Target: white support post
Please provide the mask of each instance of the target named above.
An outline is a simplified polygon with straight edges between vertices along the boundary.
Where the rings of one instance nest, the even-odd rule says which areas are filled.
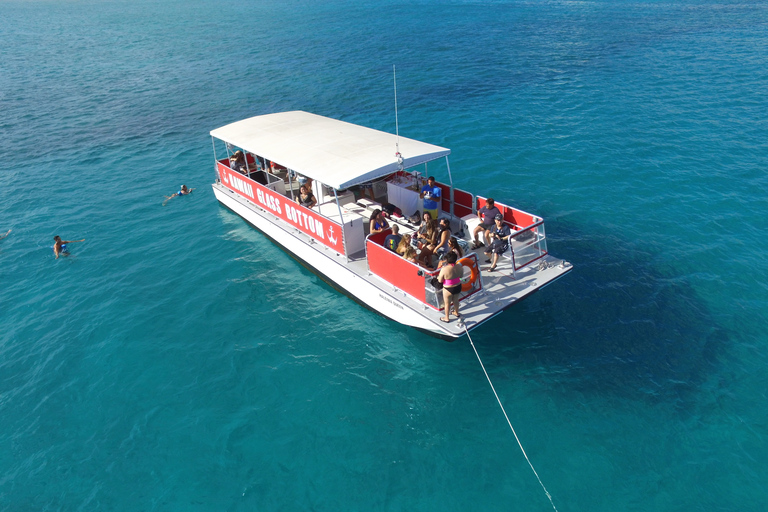
[[[344,250],[345,262],[349,264],[349,256],[347,248],[344,226],[345,226],[344,220],[341,207],[339,201],[337,190],[333,187],[335,201],[338,209],[340,223],[342,242]]]
[[[217,177],[217,181],[219,179],[218,172],[218,160],[216,154],[215,138],[212,135],[212,143],[214,155],[214,159],[215,163],[214,164],[214,169]]]
[[[448,172],[450,185],[450,212],[452,219],[454,216],[454,189],[452,180],[452,176],[448,159],[448,157],[446,154],[445,159]]]

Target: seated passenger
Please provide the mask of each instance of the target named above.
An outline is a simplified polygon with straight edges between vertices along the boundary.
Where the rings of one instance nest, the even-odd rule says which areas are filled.
[[[300,194],[295,198],[296,202],[303,206],[307,208],[311,208],[317,204],[317,201],[315,197],[312,193],[307,185],[302,185],[300,188]]]
[[[245,155],[241,150],[237,150],[230,158],[230,166],[232,170],[245,174],[247,173]]]
[[[435,247],[437,244],[437,235],[438,231],[434,220],[430,218],[422,227],[416,246],[420,249],[419,258],[424,263],[427,268],[433,268],[431,260]],[[428,216],[430,214],[426,213],[424,214]]]
[[[455,253],[457,257],[457,260],[463,258],[463,252],[457,238],[451,237],[448,243],[449,250],[445,257],[449,253]],[[446,261],[444,258],[439,261],[438,268],[442,268]]]
[[[492,263],[490,267],[487,270],[491,272],[495,271],[499,256],[499,255],[504,253],[509,247],[509,238],[511,234],[510,227],[503,223],[503,218],[501,214],[495,216],[495,229],[490,233],[489,238],[492,240],[490,246],[485,253],[488,258],[485,263]],[[491,253],[493,254],[493,258],[492,262],[490,258]]]
[[[382,212],[379,208],[373,211],[370,221],[370,234],[379,233],[390,227],[388,223],[382,214]]]
[[[402,237],[399,233],[399,225],[393,223],[392,228],[392,233],[385,238],[383,246],[394,252],[395,252],[399,245],[401,241]]]
[[[400,242],[395,250],[396,253],[402,256],[404,255],[407,248],[412,246],[412,238],[410,234],[406,234],[402,236],[402,237]]]
[[[407,246],[403,255],[403,258],[409,261],[414,263],[419,264],[416,251],[412,246]]]
[[[429,270],[435,270],[425,265],[419,260],[419,256],[416,251],[412,246],[408,245],[405,249],[403,256],[406,260],[416,264]]]
[[[477,213],[480,223],[473,231],[473,243],[472,248],[476,249],[489,243],[488,239],[488,235],[494,227],[494,218],[501,213],[497,207],[495,207],[494,199],[488,198],[486,201],[486,206],[482,207]],[[484,241],[478,241],[478,234],[483,231]]]
[[[436,240],[436,244],[433,252],[441,258],[448,250],[448,243],[452,236],[449,219],[445,218],[441,218],[439,222],[439,226]]]
[[[420,222],[421,227],[420,227],[419,231],[426,229],[426,225],[431,218],[431,215],[427,212],[423,212]]]
[[[428,212],[424,212],[422,222],[416,234],[415,239],[421,243],[425,243],[429,241],[430,225],[434,230],[434,222]]]

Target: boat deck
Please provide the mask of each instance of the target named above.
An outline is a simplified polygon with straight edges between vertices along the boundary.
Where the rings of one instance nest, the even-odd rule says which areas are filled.
[[[495,271],[489,273],[483,247],[469,251],[475,254],[480,264],[482,289],[462,298],[460,302],[460,320],[452,316],[450,323],[441,322],[443,311],[431,307],[394,286],[389,282],[370,271],[366,251],[361,250],[347,257],[319,243],[315,239],[298,229],[289,226],[273,212],[234,193],[217,182],[213,187],[276,228],[289,235],[303,246],[329,259],[374,287],[389,301],[394,301],[415,312],[433,325],[429,330],[451,338],[459,336],[490,319],[512,305],[570,271],[572,265],[546,254],[531,264],[513,272],[512,260],[507,256],[500,257]],[[452,217],[452,223],[461,227],[454,232],[457,237],[469,242],[476,218],[469,216],[462,219]],[[410,224],[404,219],[390,219],[400,224],[401,234],[417,231],[417,226]],[[316,267],[312,262],[315,256],[289,251],[311,268]],[[253,225],[269,235],[268,230],[261,221],[250,221]],[[354,290],[344,290],[355,298]],[[442,292],[437,291],[438,296],[442,306]],[[275,237],[270,237],[278,243],[283,243]],[[524,242],[512,241],[522,246]]]
[[[349,260],[348,267],[362,278],[372,283],[383,292],[396,296],[404,303],[417,310],[442,330],[446,331],[454,337],[465,333],[464,325],[469,330],[490,319],[509,307],[570,271],[573,267],[566,262],[548,255],[534,263],[515,272],[512,271],[512,263],[510,259],[500,258],[494,272],[488,272],[489,263],[485,263],[486,257],[482,247],[472,251],[481,263],[482,290],[460,300],[460,308],[461,322],[451,315],[451,323],[445,323],[440,320],[444,312],[427,306],[368,271],[367,261],[363,259]]]

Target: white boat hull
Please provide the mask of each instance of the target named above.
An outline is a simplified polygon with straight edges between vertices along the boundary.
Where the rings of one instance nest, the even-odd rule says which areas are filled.
[[[403,302],[395,293],[389,294],[362,278],[347,267],[345,258],[319,244],[308,244],[305,237],[297,230],[287,231],[277,217],[256,205],[245,200],[223,187],[214,185],[214,193],[219,202],[257,228],[281,246],[289,253],[336,286],[373,310],[397,322],[443,336],[455,337],[456,335],[437,325],[432,320],[417,312]]]

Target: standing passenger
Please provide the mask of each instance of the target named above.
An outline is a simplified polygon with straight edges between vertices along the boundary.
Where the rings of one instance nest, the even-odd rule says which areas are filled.
[[[439,319],[446,323],[450,322],[450,315],[451,307],[453,304],[453,313],[459,318],[459,295],[461,292],[461,279],[463,275],[463,266],[457,263],[457,258],[455,252],[449,252],[446,257],[446,264],[441,269],[437,279],[443,284],[443,288],[444,308],[445,316]]]
[[[420,196],[423,200],[423,207],[425,212],[429,213],[432,219],[437,219],[438,215],[438,202],[441,197],[441,188],[436,185],[434,176],[430,176],[426,184],[421,188]]]

